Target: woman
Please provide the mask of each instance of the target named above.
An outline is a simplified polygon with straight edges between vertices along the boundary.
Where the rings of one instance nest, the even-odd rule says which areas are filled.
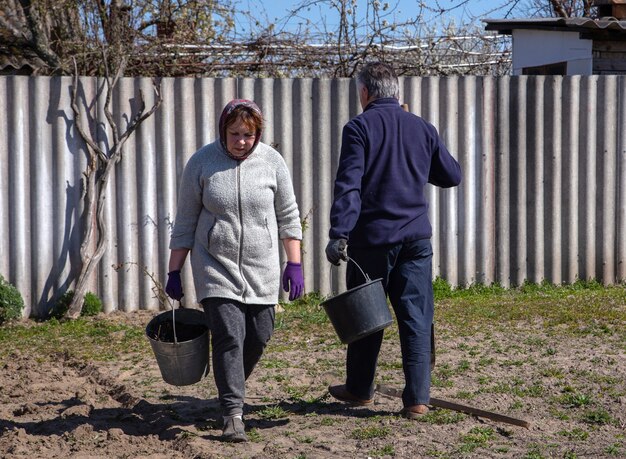
[[[284,160],[276,150],[260,142],[263,120],[261,112],[254,102],[246,100],[232,100],[223,110],[219,123],[219,140],[200,149],[189,160],[184,170],[179,192],[178,209],[170,243],[169,271],[166,292],[172,299],[179,300],[183,297],[180,271],[190,250],[193,276],[197,298],[203,307],[211,328],[213,370],[224,421],[222,438],[227,441],[247,441],[242,418],[246,381],[260,358],[274,328],[274,307],[279,297],[280,271],[278,241],[280,237],[288,260],[282,278],[283,287],[292,301],[302,295],[304,287],[300,248],[302,233],[298,209],[289,173]]]

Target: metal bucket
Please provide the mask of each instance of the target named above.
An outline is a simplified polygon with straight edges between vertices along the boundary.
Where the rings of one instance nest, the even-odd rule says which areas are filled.
[[[148,324],[146,328],[146,334],[149,339],[164,381],[169,384],[177,386],[191,385],[200,381],[208,374],[210,366],[209,351],[209,331],[204,313],[194,309],[172,309],[171,313],[167,311],[155,316]],[[173,340],[162,340],[163,328],[172,327]]]
[[[387,299],[382,284],[382,279],[370,280],[368,275],[364,273],[354,260],[348,259],[355,263],[367,281],[361,285],[348,290],[321,303],[342,343],[348,344],[385,328],[392,324],[393,319],[387,303]]]

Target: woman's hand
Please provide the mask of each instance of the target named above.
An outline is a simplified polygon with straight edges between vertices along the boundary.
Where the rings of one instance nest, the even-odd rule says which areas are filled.
[[[292,301],[302,296],[304,289],[304,281],[301,263],[290,262],[288,261],[282,276],[283,290],[289,293],[289,300]]]
[[[176,270],[168,273],[168,278],[165,290],[166,292],[172,299],[180,301],[184,295],[183,291],[181,278],[180,274],[180,270]]]

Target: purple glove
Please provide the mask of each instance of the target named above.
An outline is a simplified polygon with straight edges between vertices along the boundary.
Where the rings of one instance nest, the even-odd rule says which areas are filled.
[[[292,301],[302,296],[304,289],[304,281],[301,263],[294,263],[288,261],[282,276],[282,282],[284,291],[289,292],[289,300]]]
[[[169,297],[173,298],[172,299],[180,301],[184,295],[181,281],[180,270],[168,272],[168,278],[165,290]]]

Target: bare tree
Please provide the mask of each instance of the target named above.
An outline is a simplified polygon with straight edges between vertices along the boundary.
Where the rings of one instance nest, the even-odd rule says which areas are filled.
[[[118,127],[111,110],[112,93],[125,69],[125,60],[122,56],[115,74],[112,78],[107,72],[105,79],[105,101],[103,110],[112,135],[110,146],[106,151],[102,149],[92,135],[92,130],[84,126],[78,93],[80,82],[76,72],[74,77],[71,104],[74,116],[75,127],[85,142],[88,154],[88,161],[84,176],[83,198],[85,209],[83,225],[85,225],[81,241],[80,254],[81,265],[75,288],[75,293],[66,315],[70,318],[77,318],[81,313],[90,277],[107,248],[108,223],[104,214],[104,199],[111,172],[116,164],[121,160],[125,143],[138,127],[157,110],[162,101],[159,83],[154,82],[156,98],[151,108],[147,112],[143,93],[139,93],[139,104],[124,130]],[[88,119],[91,114],[87,113]]]
[[[253,11],[236,10],[231,0],[69,0],[4,0],[0,5],[0,61],[28,63],[35,74],[73,74],[72,58],[76,60],[79,73],[83,75],[103,75],[106,67],[116,70],[123,56],[127,62],[125,76],[213,76],[291,77],[308,76],[351,77],[362,62],[369,59],[387,60],[397,66],[403,75],[505,74],[510,66],[510,37],[487,34],[471,15],[461,22],[452,18],[464,18],[472,8],[471,0],[460,0],[442,8],[439,1],[417,1],[411,17],[398,14],[398,3],[382,0],[301,0],[282,18],[268,19],[261,6]],[[592,0],[499,0],[485,14],[504,17],[527,12],[526,16],[560,17],[593,16]],[[321,19],[315,23],[306,17],[309,10],[319,10]],[[107,50],[107,63],[102,60],[102,49]]]
[[[68,0],[4,0],[0,5],[0,63],[10,61],[16,67],[27,63],[36,75],[73,74],[75,59],[79,74],[103,76],[106,68],[117,69],[122,56],[127,60],[124,76],[219,76],[290,77],[309,76],[350,77],[362,62],[368,59],[382,59],[395,63],[405,75],[503,73],[508,69],[508,37],[493,37],[474,25],[444,22],[448,14],[471,3],[464,0],[447,9],[440,8],[437,2],[418,2],[411,18],[399,15],[397,3],[378,0],[302,0],[283,18],[269,20],[262,9],[253,11],[236,10],[229,0],[86,0],[79,2]],[[322,21],[312,22],[304,17],[305,11],[316,8],[322,12]],[[427,13],[442,18],[439,25],[426,18]],[[323,18],[338,17],[335,23]],[[107,51],[104,63],[102,49]]]
[[[31,66],[34,74],[51,75],[57,74],[70,75],[74,72],[73,60],[77,63],[78,72],[82,75],[104,76],[106,66],[111,69],[119,68],[120,58],[125,57],[129,64],[125,70],[127,76],[154,76],[183,75],[187,73],[186,67],[194,55],[170,51],[172,43],[196,45],[201,42],[216,40],[223,42],[234,26],[233,11],[228,0],[83,0],[79,2],[72,0],[1,0],[0,5],[0,58]],[[106,49],[106,63],[102,61],[102,49]]]
[[[593,0],[528,0],[523,9],[527,12],[529,16],[570,18],[575,17],[592,17],[594,13],[593,8]]]

